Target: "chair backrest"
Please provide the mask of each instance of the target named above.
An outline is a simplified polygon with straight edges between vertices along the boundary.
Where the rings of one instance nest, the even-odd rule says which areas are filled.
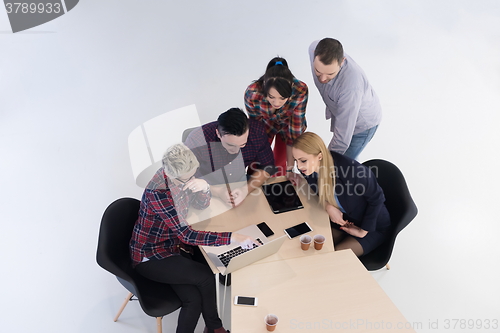
[[[129,247],[129,242],[131,238],[134,226],[137,219],[140,206],[140,201],[132,198],[121,198],[110,204],[104,213],[101,222],[97,252],[97,263],[103,268],[116,276],[121,284],[138,298],[141,306],[145,313],[153,317],[161,317],[174,311],[179,308],[182,304],[180,300],[170,285],[149,280],[139,274],[132,268]]]
[[[370,168],[377,178],[377,181],[383,190],[386,198],[386,206],[390,214],[396,233],[398,233],[411,222],[411,221],[417,214],[418,210],[411,196],[404,177],[399,168],[390,162],[379,159],[375,159],[362,163]]]
[[[192,131],[197,128],[200,128],[198,127],[190,127],[192,128],[188,128],[183,131],[182,138],[182,142],[185,143],[187,138]]]
[[[101,267],[120,278],[134,284],[134,278],[137,273],[132,269],[129,248],[129,242],[131,238],[134,225],[137,219],[140,205],[140,201],[132,198],[121,198],[110,204],[104,213],[101,222],[97,252],[97,262]]]
[[[369,167],[376,177],[378,183],[383,190],[386,198],[385,204],[390,215],[393,229],[389,238],[381,245],[376,249],[367,255],[360,258],[367,269],[372,270],[378,269],[382,267],[389,261],[394,245],[396,237],[400,231],[406,227],[413,219],[417,215],[418,210],[411,196],[404,177],[399,168],[390,162],[379,159],[375,159],[362,163],[366,166]]]

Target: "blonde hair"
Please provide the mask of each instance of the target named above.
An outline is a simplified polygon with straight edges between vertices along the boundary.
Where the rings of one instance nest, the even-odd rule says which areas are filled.
[[[293,147],[302,151],[307,154],[310,154],[316,156],[322,153],[322,158],[320,162],[318,174],[318,188],[319,202],[324,209],[328,203],[338,208],[334,195],[335,183],[335,171],[333,159],[329,151],[320,136],[312,132],[306,132],[294,140]]]
[[[199,167],[199,163],[196,157],[192,151],[188,147],[181,143],[170,146],[163,155],[162,161],[163,167],[166,174],[171,177],[176,178],[180,176],[190,172],[195,169]]]

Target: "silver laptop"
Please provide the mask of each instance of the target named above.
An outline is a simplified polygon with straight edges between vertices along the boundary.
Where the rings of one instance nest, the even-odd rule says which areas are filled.
[[[285,235],[271,241],[264,235],[256,225],[252,225],[234,232],[250,236],[256,239],[261,244],[249,250],[241,249],[241,246],[235,244],[231,245],[217,246],[202,246],[209,259],[217,268],[222,275],[226,275],[266,257],[271,255],[277,252],[287,238]]]

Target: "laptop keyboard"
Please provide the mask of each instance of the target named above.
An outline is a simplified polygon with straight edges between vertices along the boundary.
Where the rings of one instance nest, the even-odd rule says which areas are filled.
[[[253,244],[253,248],[251,249],[244,249],[240,246],[239,246],[221,254],[217,256],[221,261],[225,267],[227,267],[231,259],[243,253],[250,251],[255,248],[261,245],[263,245],[262,241],[258,238],[256,240],[260,245]]]

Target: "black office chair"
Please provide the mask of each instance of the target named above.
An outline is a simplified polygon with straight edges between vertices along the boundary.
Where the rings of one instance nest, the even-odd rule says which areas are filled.
[[[97,263],[103,268],[116,276],[119,282],[130,292],[121,307],[113,321],[117,321],[122,312],[129,301],[134,300],[133,296],[136,296],[144,312],[149,316],[156,317],[158,333],[162,333],[162,317],[176,310],[181,307],[181,301],[169,285],[149,280],[139,274],[132,268],[129,247],[129,243],[135,222],[137,220],[140,203],[137,199],[129,198],[121,198],[110,204],[103,215],[100,228],[97,252]]]
[[[418,211],[409,191],[403,175],[399,169],[393,164],[387,161],[379,159],[375,159],[364,162],[363,164],[371,169],[377,178],[378,183],[383,190],[386,198],[385,203],[391,218],[392,230],[388,239],[378,247],[366,255],[359,257],[360,260],[368,270],[377,270],[385,266],[390,270],[389,261],[392,253],[396,238],[400,231],[406,227],[415,217]]]

